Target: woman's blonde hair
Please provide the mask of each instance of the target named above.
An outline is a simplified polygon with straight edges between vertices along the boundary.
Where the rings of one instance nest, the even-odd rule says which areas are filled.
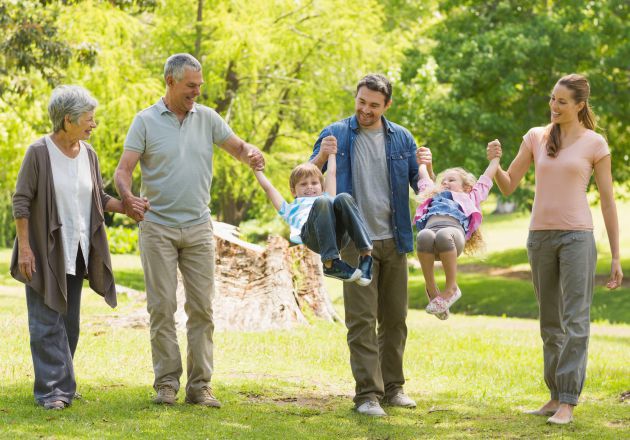
[[[459,167],[455,167],[446,169],[439,173],[435,180],[436,185],[429,190],[419,194],[417,197],[418,202],[421,203],[425,200],[433,197],[437,194],[443,191],[438,185],[443,179],[446,173],[455,172],[460,177],[464,191],[468,193],[472,190],[477,181],[476,177],[474,175],[463,168]],[[468,255],[474,254],[484,249],[484,243],[480,227],[478,227],[472,234],[470,238],[465,242],[464,252]]]

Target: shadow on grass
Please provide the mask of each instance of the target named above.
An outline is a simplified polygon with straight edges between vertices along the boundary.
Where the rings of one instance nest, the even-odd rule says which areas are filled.
[[[516,317],[538,319],[538,306],[531,281],[482,274],[462,273],[458,276],[458,284],[462,291],[462,298],[450,309],[455,313],[462,313],[470,315],[482,315]],[[611,291],[601,286],[596,286],[591,311],[591,320],[630,324],[630,308],[627,304],[627,298],[630,293],[630,289],[626,287]],[[420,270],[411,268],[409,282],[409,307],[419,309],[426,307],[427,301],[424,291],[424,280]],[[444,280],[441,271],[437,279],[439,285],[443,286]]]
[[[114,267],[114,275],[116,283],[123,286],[140,291],[144,291],[145,289],[144,273],[141,269],[137,270],[116,270]]]

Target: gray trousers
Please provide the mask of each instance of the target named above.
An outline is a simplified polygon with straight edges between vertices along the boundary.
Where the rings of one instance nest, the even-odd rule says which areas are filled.
[[[588,344],[590,332],[590,307],[592,302],[596,260],[597,254],[592,231],[554,231],[530,231],[527,242],[528,256],[532,271],[533,283],[539,306],[540,328],[543,344],[544,366],[544,377],[552,399],[576,406],[584,384],[587,361]]]
[[[79,337],[81,293],[85,268],[80,248],[76,265],[76,275],[66,275],[67,287],[67,314],[63,315],[49,308],[44,302],[43,296],[30,287],[26,285],[26,293],[31,351],[34,369],[34,396],[37,403],[41,405],[45,403],[60,400],[70,405],[76,391],[76,384],[73,363],[73,359]]]
[[[350,364],[356,384],[354,402],[357,407],[368,400],[377,401],[386,396],[390,397],[401,391],[405,380],[403,372],[403,356],[407,335],[406,319],[408,302],[407,289],[407,255],[398,253],[394,239],[374,240],[372,255],[374,261],[372,282],[367,286],[360,286],[355,283],[343,283],[345,321],[348,331],[347,337],[350,353]],[[342,250],[341,255],[346,262],[353,264],[358,260],[359,252],[352,241]]]

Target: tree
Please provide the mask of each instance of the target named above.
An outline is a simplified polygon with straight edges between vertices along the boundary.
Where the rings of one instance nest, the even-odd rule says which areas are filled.
[[[272,178],[279,188],[287,188],[289,170],[299,162],[307,160],[319,129],[350,111],[352,87],[361,75],[384,65],[385,49],[376,36],[382,25],[382,11],[376,3],[370,0],[359,7],[340,0],[314,0],[301,3],[286,0],[253,2],[233,1],[203,2],[201,16],[199,10],[200,1],[175,7],[169,0],[157,11],[154,53],[161,53],[160,61],[173,52],[197,52],[204,67],[205,84],[201,102],[218,110],[240,136],[260,147],[266,154]],[[274,215],[249,170],[218,152],[215,157],[212,202],[213,214],[220,220],[235,224],[248,217]],[[190,22],[190,17],[197,17],[196,25]]]
[[[465,0],[449,0],[440,5],[441,20],[432,27],[430,35],[437,44],[428,52],[410,51],[402,71],[413,71],[413,66],[420,66],[417,75],[405,78],[410,101],[415,107],[422,106],[421,117],[412,118],[411,123],[420,137],[434,147],[437,169],[460,164],[478,173],[485,167],[485,143],[497,137],[503,142],[506,164],[514,156],[521,142],[521,137],[529,127],[548,124],[548,94],[557,79],[566,73],[579,72],[588,75],[593,89],[592,103],[607,132],[613,156],[614,176],[619,181],[628,181],[628,154],[630,150],[630,135],[623,127],[630,115],[628,104],[630,90],[627,66],[629,30],[627,26],[629,5],[625,2],[616,0],[585,3],[576,1],[556,2],[543,1],[497,0],[490,2],[473,2]],[[524,190],[520,197],[525,206],[529,205],[532,193]],[[427,89],[417,88],[418,84],[427,85]]]

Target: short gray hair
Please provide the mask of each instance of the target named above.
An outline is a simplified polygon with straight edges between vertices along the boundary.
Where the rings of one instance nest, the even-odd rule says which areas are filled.
[[[202,70],[201,63],[193,56],[187,53],[178,53],[169,57],[166,62],[164,68],[164,79],[171,75],[176,82],[178,82],[183,78],[185,69],[189,69],[198,72]]]
[[[92,111],[97,107],[98,103],[87,90],[82,87],[74,85],[62,85],[55,88],[52,93],[48,106],[48,111],[50,119],[53,125],[53,132],[57,132],[65,129],[64,123],[66,114],[74,124],[77,122],[80,116],[87,112]]]

